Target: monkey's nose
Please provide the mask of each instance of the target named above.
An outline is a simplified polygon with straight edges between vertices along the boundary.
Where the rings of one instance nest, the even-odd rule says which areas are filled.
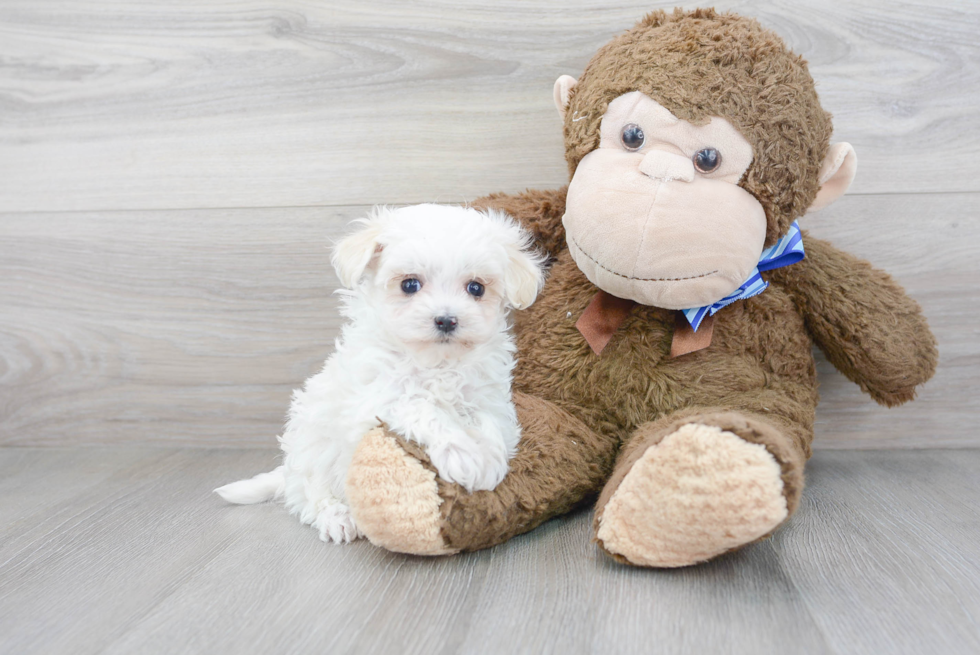
[[[434,322],[438,330],[446,334],[452,333],[456,329],[458,322],[456,316],[439,316],[434,319]]]
[[[692,160],[677,154],[660,150],[651,150],[642,160],[639,167],[640,171],[649,177],[666,182],[675,180],[687,182],[692,182],[696,174]]]

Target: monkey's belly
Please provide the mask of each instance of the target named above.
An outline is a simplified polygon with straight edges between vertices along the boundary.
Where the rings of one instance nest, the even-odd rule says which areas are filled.
[[[560,253],[538,302],[517,316],[518,358],[514,388],[555,403],[601,433],[623,438],[638,425],[685,407],[720,407],[755,412],[810,426],[817,399],[815,370],[810,340],[788,294],[773,284],[761,295],[734,304],[716,313],[713,340],[709,348],[676,358],[669,356],[676,312],[647,306],[636,306],[601,354],[595,355],[575,325],[597,291],[574,264],[567,252]]]

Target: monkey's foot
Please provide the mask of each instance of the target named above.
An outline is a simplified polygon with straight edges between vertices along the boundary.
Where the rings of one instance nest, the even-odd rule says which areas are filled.
[[[780,464],[762,443],[751,443],[733,433],[712,425],[689,423],[661,438],[649,438],[650,446],[634,452],[639,456],[631,461],[621,461],[600,500],[596,515],[596,538],[601,548],[617,560],[635,565],[657,567],[678,567],[698,563],[768,535],[787,518],[789,513]]]
[[[346,483],[346,493],[358,527],[373,544],[392,551],[421,555],[441,555],[459,552],[446,544],[441,532],[443,520],[440,507],[444,499],[440,497],[435,471],[418,458],[409,455],[396,438],[382,428],[375,428],[363,438],[353,457]]]

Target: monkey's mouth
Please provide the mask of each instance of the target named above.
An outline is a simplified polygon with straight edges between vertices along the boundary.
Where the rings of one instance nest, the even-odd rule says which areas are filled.
[[[607,267],[590,255],[568,234],[568,239],[574,244],[577,250],[598,267],[611,274],[626,280],[645,282],[653,281],[656,282],[672,282],[706,278],[714,275],[718,273],[718,269],[709,272],[687,276],[645,278],[625,275]]]

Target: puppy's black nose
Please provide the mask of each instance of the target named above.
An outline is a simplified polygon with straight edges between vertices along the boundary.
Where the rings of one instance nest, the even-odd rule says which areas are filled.
[[[444,333],[448,334],[454,331],[457,326],[457,318],[454,316],[440,316],[433,319],[438,330]]]

